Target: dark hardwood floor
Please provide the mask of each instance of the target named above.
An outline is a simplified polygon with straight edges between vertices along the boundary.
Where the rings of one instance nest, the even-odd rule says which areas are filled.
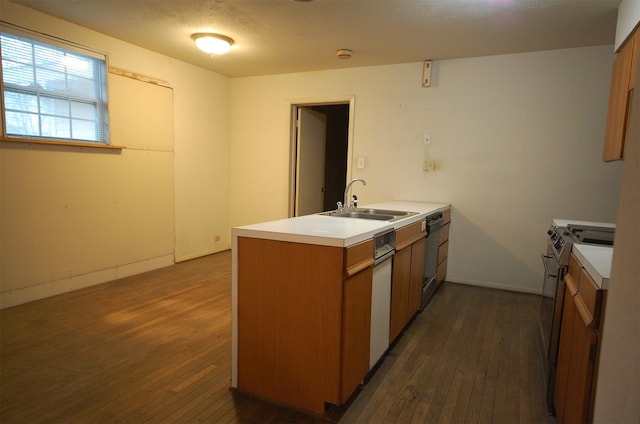
[[[126,278],[0,311],[0,423],[19,423],[310,423],[336,421],[341,423],[478,422],[547,422],[540,365],[537,323],[538,296],[444,283],[425,311],[419,314],[348,408],[333,409],[322,419],[229,392],[231,304],[230,252],[223,252],[136,276]]]

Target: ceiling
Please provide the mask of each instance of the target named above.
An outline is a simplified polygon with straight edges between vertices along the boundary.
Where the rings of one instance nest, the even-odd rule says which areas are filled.
[[[231,77],[263,75],[342,68],[470,57],[609,44],[614,42],[618,6],[621,0],[12,0],[18,3],[128,42]],[[208,31],[220,33],[235,39],[235,43],[229,53],[212,57],[198,50],[189,36],[193,33]],[[336,49],[352,49],[352,59],[337,59]]]

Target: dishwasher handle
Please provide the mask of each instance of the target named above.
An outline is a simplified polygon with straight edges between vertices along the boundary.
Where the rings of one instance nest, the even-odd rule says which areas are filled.
[[[430,233],[439,231],[444,225],[444,219],[440,213],[439,216],[432,218],[427,218],[427,223],[429,235]]]
[[[375,258],[374,262],[374,266],[375,266],[385,261],[386,260],[391,258],[395,253],[395,249],[392,249],[387,252],[376,258]]]

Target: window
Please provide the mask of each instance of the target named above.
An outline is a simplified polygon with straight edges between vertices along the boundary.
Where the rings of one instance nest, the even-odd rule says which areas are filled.
[[[2,58],[2,98],[4,122],[3,135],[6,139],[28,139],[109,144],[106,77],[106,57],[71,45],[65,45],[57,40],[50,42],[40,41],[36,35],[34,39],[4,31],[0,32],[0,54]]]

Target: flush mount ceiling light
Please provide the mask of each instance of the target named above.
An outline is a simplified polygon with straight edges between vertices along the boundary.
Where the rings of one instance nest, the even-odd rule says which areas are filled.
[[[352,57],[353,51],[349,49],[338,49],[336,52],[337,57],[341,59],[349,59]]]
[[[191,37],[195,42],[198,48],[203,51],[210,54],[223,54],[227,52],[235,41],[231,38],[223,35],[212,33],[194,33]]]

